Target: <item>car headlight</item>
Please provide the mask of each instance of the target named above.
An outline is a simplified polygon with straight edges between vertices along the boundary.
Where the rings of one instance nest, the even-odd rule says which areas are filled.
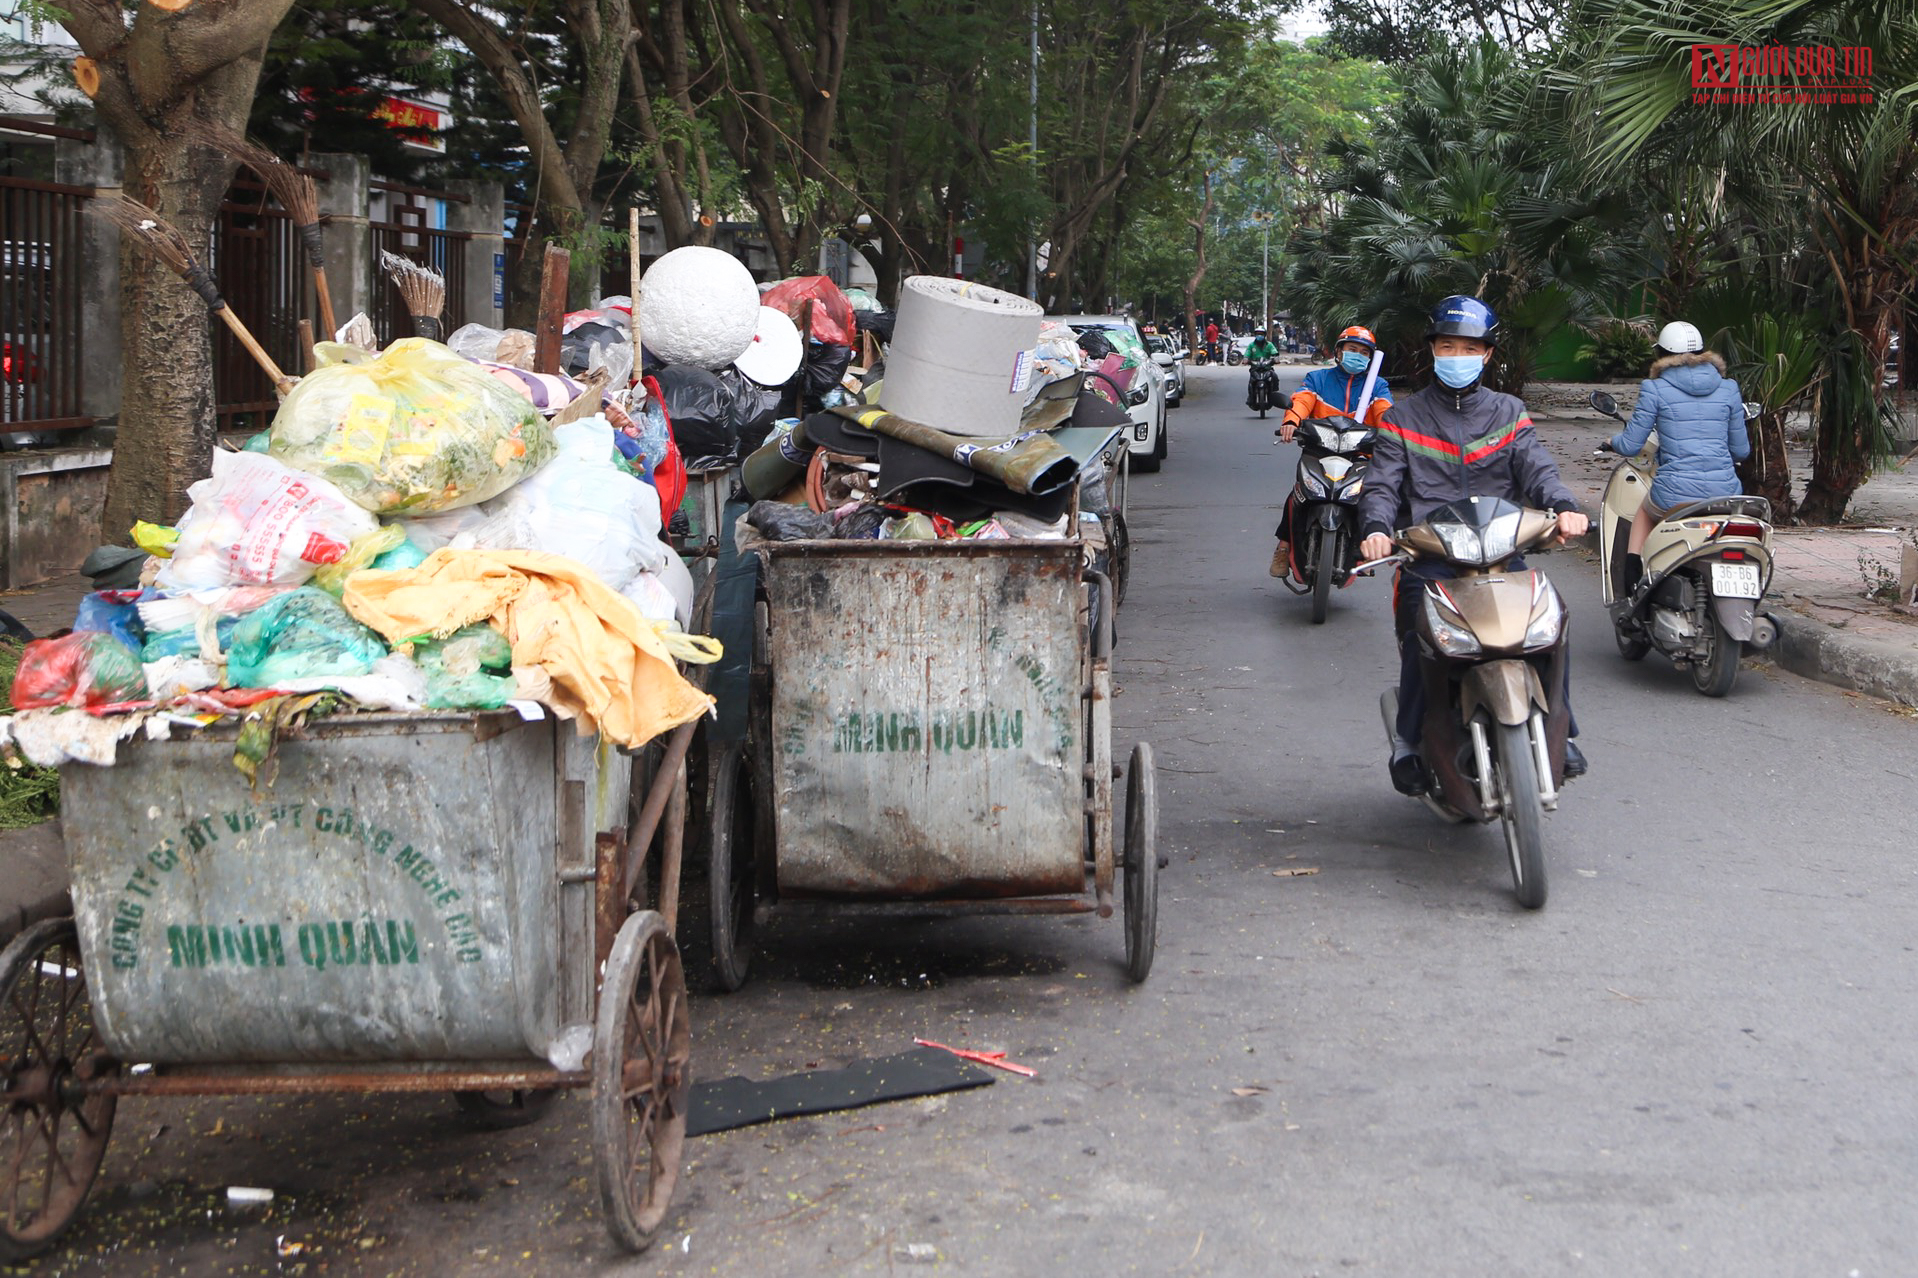
[[[1435,645],[1447,656],[1458,657],[1478,655],[1482,650],[1481,642],[1461,623],[1455,623],[1448,619],[1433,595],[1428,591],[1424,601],[1426,629]]]
[[[1146,403],[1150,397],[1150,387],[1146,385],[1138,385],[1129,390],[1126,395],[1126,403],[1130,406],[1137,406]]]
[[[1544,584],[1544,579],[1539,576],[1535,590],[1535,613],[1524,636],[1523,646],[1526,652],[1546,648],[1558,642],[1564,628],[1565,610],[1562,600],[1556,591]]]

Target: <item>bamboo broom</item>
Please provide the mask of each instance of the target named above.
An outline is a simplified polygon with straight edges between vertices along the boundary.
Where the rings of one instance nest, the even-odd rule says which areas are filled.
[[[391,251],[381,250],[381,265],[398,288],[413,319],[415,335],[436,341],[443,340],[442,314],[445,301],[445,280],[440,274]]]
[[[271,379],[278,393],[284,397],[294,383],[279,367],[221,297],[214,281],[195,259],[185,237],[155,211],[129,198],[97,198],[92,206],[126,235],[182,278],[201,297],[211,311],[220,318]]]
[[[305,249],[313,275],[322,340],[335,340],[337,324],[324,267],[324,246],[315,180],[267,149],[224,127],[194,119],[185,128],[190,141],[225,153],[253,170],[288,214]]]

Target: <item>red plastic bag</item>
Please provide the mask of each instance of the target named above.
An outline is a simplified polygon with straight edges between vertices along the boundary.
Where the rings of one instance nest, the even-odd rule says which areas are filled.
[[[667,428],[667,443],[665,456],[654,465],[653,482],[660,499],[662,522],[669,521],[680,506],[688,487],[688,476],[684,461],[674,438],[670,413],[667,412],[663,392],[656,378],[648,376],[643,379],[644,388],[665,419]]]
[[[113,636],[103,632],[76,632],[54,639],[32,641],[24,649],[10,695],[15,708],[21,710],[68,706],[96,709],[146,701],[150,695],[138,653]]]
[[[761,305],[784,312],[797,324],[801,323],[803,307],[807,300],[813,300],[811,336],[817,340],[845,347],[857,346],[857,331],[851,303],[843,291],[826,276],[815,275],[791,278],[778,282],[761,296]]]

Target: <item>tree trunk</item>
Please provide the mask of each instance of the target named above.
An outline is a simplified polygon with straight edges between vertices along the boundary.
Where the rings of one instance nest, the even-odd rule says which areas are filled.
[[[1196,351],[1199,347],[1199,335],[1196,323],[1197,296],[1207,271],[1206,242],[1206,229],[1213,200],[1212,176],[1209,170],[1203,178],[1203,201],[1198,217],[1193,220],[1195,235],[1194,259],[1195,263],[1194,272],[1187,280],[1184,293],[1188,349]]]
[[[209,474],[216,433],[216,399],[209,311],[198,295],[145,249],[123,238],[121,249],[121,319],[124,366],[121,408],[102,521],[102,539],[126,545],[135,520],[173,524],[187,508],[186,487]],[[232,162],[158,133],[121,137],[127,153],[127,190],[165,216],[186,236],[198,261],[206,263],[210,231],[234,169]],[[244,127],[250,96],[224,121],[236,131]]]
[[[59,20],[101,74],[94,98],[98,118],[122,141],[127,192],[172,222],[204,265],[213,222],[235,167],[234,161],[184,142],[182,125],[193,118],[243,133],[256,92],[264,48],[292,0],[238,0],[171,11],[140,4],[130,19],[118,0],[69,0]],[[101,527],[104,540],[125,545],[135,520],[171,523],[187,508],[186,487],[208,475],[216,428],[211,338],[206,304],[169,270],[133,244],[121,249],[123,394]]]
[[[1853,494],[1869,477],[1872,456],[1865,440],[1865,426],[1856,420],[1857,414],[1842,411],[1844,396],[1832,394],[1828,386],[1819,401],[1813,453],[1813,472],[1796,513],[1801,523],[1816,525],[1835,525],[1841,522]]]

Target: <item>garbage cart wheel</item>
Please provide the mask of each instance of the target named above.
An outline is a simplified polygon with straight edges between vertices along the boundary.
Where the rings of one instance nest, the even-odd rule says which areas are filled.
[[[1127,977],[1141,983],[1148,977],[1155,956],[1158,891],[1158,854],[1157,845],[1158,812],[1155,769],[1151,747],[1142,741],[1133,748],[1127,773],[1123,858],[1124,915]]]
[[[685,1141],[690,1079],[690,1023],[681,957],[660,913],[645,910],[628,918],[618,933],[605,967],[596,1020],[592,1070],[592,1135],[605,1223],[616,1241],[635,1252],[647,1249],[665,1219],[679,1175]]]
[[[454,1093],[454,1100],[467,1120],[478,1127],[490,1130],[504,1130],[528,1125],[544,1117],[560,1094],[556,1089],[513,1089],[494,1091],[460,1091]]]
[[[708,839],[712,961],[716,980],[725,991],[737,991],[746,982],[754,950],[754,916],[757,904],[757,844],[756,797],[748,753],[742,744],[729,745],[716,762],[712,784]]]
[[[118,1098],[108,1093],[68,1099],[67,1084],[114,1073],[118,1068],[96,1037],[75,924],[71,919],[54,919],[25,930],[0,953],[0,1077],[4,1082],[4,1109],[0,1111],[0,1263],[20,1260],[48,1248],[77,1215],[104,1158]]]

